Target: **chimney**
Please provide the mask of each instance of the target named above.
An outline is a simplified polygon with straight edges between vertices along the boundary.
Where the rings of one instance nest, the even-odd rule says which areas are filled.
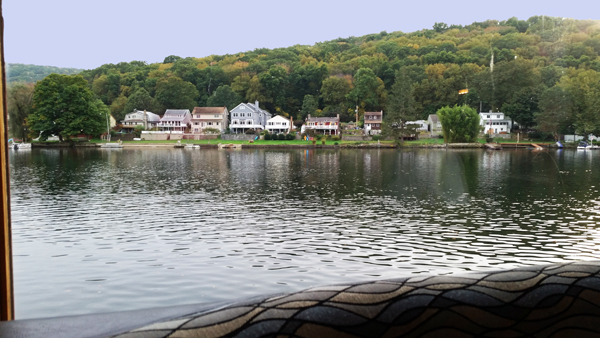
[[[145,109],[144,112],[144,128],[147,129],[148,129],[147,117],[147,113]]]
[[[309,113],[307,119],[310,119],[311,117],[311,115]]]
[[[339,121],[339,114],[337,114],[337,118]]]
[[[255,105],[258,110],[259,108],[259,101],[257,100],[255,100]]]
[[[288,132],[291,132],[293,124],[293,118],[294,117],[290,116],[290,126]]]

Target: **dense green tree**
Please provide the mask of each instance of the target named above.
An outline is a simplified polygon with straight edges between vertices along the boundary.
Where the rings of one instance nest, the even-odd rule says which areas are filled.
[[[481,129],[480,124],[480,118],[476,110],[466,105],[460,106],[457,105],[453,107],[444,107],[437,111],[438,117],[442,125],[442,130],[445,142],[448,143],[475,142]]]
[[[333,105],[339,105],[345,102],[347,97],[352,90],[352,86],[350,78],[333,76],[325,80],[324,80],[320,91],[320,95],[322,99],[326,104]]]
[[[57,135],[61,141],[67,140],[79,134],[98,135],[106,128],[105,122],[109,111],[105,104],[95,98],[93,93],[88,87],[87,81],[81,76],[72,76],[52,74],[36,84],[33,100],[34,109],[27,119],[27,124],[30,131],[36,138],[38,134],[43,141],[52,135]]]
[[[121,121],[125,119],[124,118],[126,114],[124,111],[124,109],[126,105],[128,100],[125,96],[121,95],[113,101],[111,105],[109,107],[110,113],[115,119],[117,123],[121,123]]]
[[[590,134],[600,134],[600,114],[598,110],[599,104],[598,97],[600,97],[600,73],[593,70],[572,70],[571,73],[563,77],[558,85],[568,93],[570,98],[570,112],[573,116],[573,123],[576,133],[586,137]]]
[[[382,127],[382,131],[383,135],[392,137],[397,143],[402,144],[405,136],[415,133],[416,125],[406,123],[416,119],[415,101],[413,95],[413,83],[411,79],[407,68],[403,68],[397,72],[394,85],[392,87],[387,108],[384,115]]]
[[[312,114],[312,116],[316,116],[315,113],[317,111],[318,107],[318,100],[312,95],[305,95],[303,100],[302,109],[301,109],[299,114],[297,117],[298,120],[303,120],[310,114]]]
[[[350,93],[345,97],[350,101],[364,109],[370,111],[375,110],[381,110],[385,104],[385,102],[387,95],[383,81],[375,75],[372,69],[366,68],[359,69],[354,77],[353,82],[354,87]]]
[[[145,88],[139,88],[128,98],[126,103],[121,114],[124,116],[125,115],[135,110],[144,110],[154,112],[158,114],[161,112],[154,110],[156,105],[153,99]]]
[[[33,108],[33,102],[34,84],[15,83],[8,86],[7,95],[7,102],[9,129],[9,136],[26,140],[28,132],[26,126],[26,120]]]
[[[173,76],[166,79],[160,80],[157,84],[155,98],[160,105],[161,110],[172,109],[187,109],[192,110],[196,105],[196,98],[199,96],[198,91],[192,83],[184,81],[178,77]]]
[[[570,119],[572,122],[571,106],[571,99],[566,91],[560,87],[556,86],[547,89],[542,93],[539,104],[540,111],[535,114],[535,120],[537,129],[544,132],[551,133],[557,142],[559,139],[559,135],[568,127]]]
[[[216,89],[212,96],[209,97],[207,101],[207,106],[217,107],[224,106],[228,108],[228,110],[235,108],[238,104],[242,102],[242,98],[227,85],[223,85]]]
[[[263,95],[265,99],[265,104],[269,111],[275,111],[278,109],[285,109],[285,102],[286,92],[285,90],[288,84],[288,75],[286,69],[280,66],[272,66],[267,72],[263,73],[258,76],[263,91]]]
[[[506,103],[502,105],[502,111],[518,123],[521,129],[527,130],[534,125],[534,117],[535,113],[539,112],[538,104],[539,98],[543,89],[539,87],[528,87],[517,93],[513,97],[510,103]]]
[[[177,61],[183,59],[180,57],[175,55],[171,55],[166,57],[165,58],[163,62],[165,64],[169,63],[173,63]]]

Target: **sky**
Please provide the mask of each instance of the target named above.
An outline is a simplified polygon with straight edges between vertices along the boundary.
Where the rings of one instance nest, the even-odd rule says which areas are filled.
[[[373,33],[398,31],[411,32],[432,27],[435,22],[464,25],[489,19],[504,20],[514,16],[524,20],[534,15],[543,15],[581,19],[599,19],[597,0],[544,1],[534,0],[477,1],[471,0],[401,0],[337,1],[319,0],[289,1],[256,0],[252,1],[226,0],[170,0],[166,1],[148,0],[4,0],[2,5],[5,24],[5,62],[90,69],[106,64],[141,60],[149,63],[162,62],[166,56],[196,57],[237,53],[264,47],[269,48],[287,47],[298,44],[308,45],[341,37],[360,36]]]

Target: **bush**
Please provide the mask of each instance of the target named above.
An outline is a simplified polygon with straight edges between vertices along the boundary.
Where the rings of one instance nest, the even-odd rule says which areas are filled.
[[[264,140],[271,140],[271,135],[267,133],[265,134],[264,135]]]
[[[285,134],[278,134],[277,138],[279,139],[277,140],[285,140],[286,138]]]
[[[313,139],[312,142],[313,145],[316,145],[316,140]]]
[[[441,123],[445,142],[450,143],[475,142],[477,141],[477,137],[481,129],[480,124],[480,116],[474,109],[466,105],[460,106],[456,105],[452,107],[447,106],[440,109],[436,112]]]
[[[373,135],[372,138],[373,141],[379,141],[381,139],[381,135]]]
[[[286,139],[289,140],[293,140],[295,139],[295,135],[294,135],[290,133],[289,133],[287,134],[286,135]]]
[[[324,135],[322,134],[316,134],[315,137],[317,140],[321,140],[322,139]]]
[[[326,140],[323,139],[321,142],[322,145],[325,145],[326,144]]]
[[[340,144],[337,142],[335,142],[334,145],[337,146]]]
[[[334,141],[340,141],[341,139],[339,135],[335,135],[331,137],[331,140]]]

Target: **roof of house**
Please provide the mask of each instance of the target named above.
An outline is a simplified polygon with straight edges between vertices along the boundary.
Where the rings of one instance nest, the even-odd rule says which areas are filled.
[[[278,120],[284,120],[288,122],[290,122],[290,120],[280,115],[277,115],[267,120],[267,122]]]
[[[378,111],[380,112],[364,112],[365,115],[375,115],[382,116],[382,111]]]
[[[236,110],[239,107],[244,106],[250,110],[251,112],[258,113],[265,113],[271,115],[268,111],[261,109],[258,105],[251,103],[240,103],[239,105],[232,109],[232,111]]]
[[[339,117],[308,117],[307,120],[307,122],[339,122]]]
[[[190,117],[190,113],[189,110],[185,109],[186,110],[180,109],[168,109],[165,113],[161,119],[161,122],[168,121],[184,121],[185,119]]]
[[[437,114],[430,114],[429,117],[433,123],[437,123],[439,122],[439,118],[438,118]]]
[[[154,113],[147,111],[146,110],[147,117],[147,121],[150,122],[156,122],[160,121],[160,116]],[[124,121],[143,121],[143,118],[139,119],[135,118],[131,119],[131,118],[128,119],[129,115],[133,113],[144,113],[144,111],[137,110],[139,111],[134,111],[130,113],[126,114]]]
[[[226,109],[223,105],[222,107],[195,107],[193,110],[192,114],[223,114]]]

